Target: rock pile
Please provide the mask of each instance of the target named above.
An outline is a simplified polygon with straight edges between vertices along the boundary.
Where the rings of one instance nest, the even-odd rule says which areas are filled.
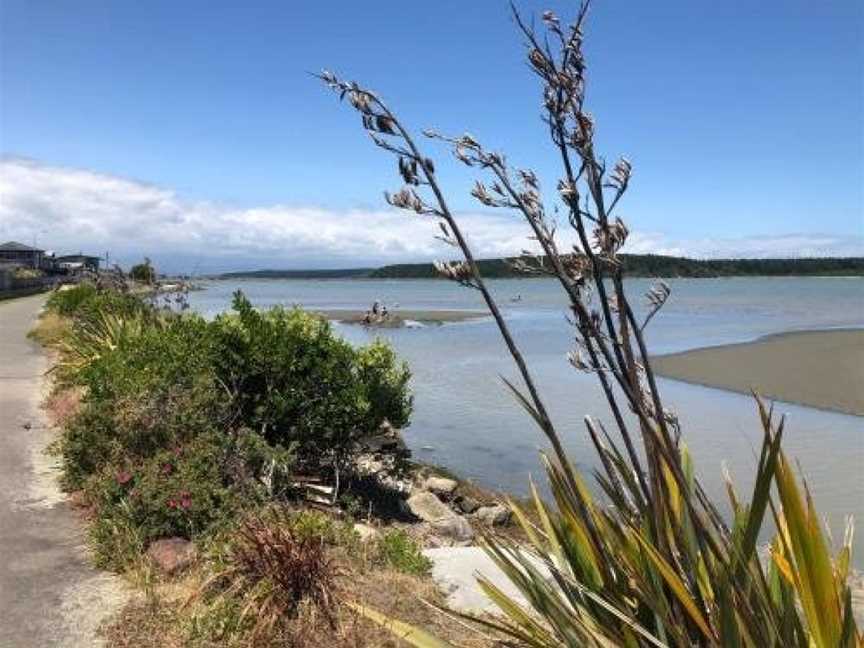
[[[455,480],[435,475],[425,477],[417,475],[414,482],[410,497],[405,501],[406,509],[427,527],[425,542],[428,546],[436,547],[447,546],[467,546],[473,543],[475,534],[473,525],[498,526],[506,524],[510,518],[510,510],[502,504],[483,505],[473,497],[459,493],[459,483]]]

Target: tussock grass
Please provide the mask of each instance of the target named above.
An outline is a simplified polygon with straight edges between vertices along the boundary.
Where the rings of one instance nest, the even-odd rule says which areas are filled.
[[[63,340],[67,338],[71,330],[71,320],[53,311],[45,311],[40,316],[34,328],[28,333],[28,337],[42,345],[48,347],[56,347]]]

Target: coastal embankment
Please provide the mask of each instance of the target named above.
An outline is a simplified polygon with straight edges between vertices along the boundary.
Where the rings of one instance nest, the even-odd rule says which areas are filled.
[[[652,362],[655,371],[662,376],[682,381],[744,393],[755,390],[765,397],[864,417],[864,329],[838,329],[781,333],[760,338],[752,342],[704,348],[656,357]]]
[[[125,600],[125,588],[117,577],[96,570],[89,565],[80,522],[56,484],[58,472],[44,451],[54,438],[53,429],[40,405],[46,389],[45,373],[49,366],[48,358],[36,343],[26,338],[46,297],[37,295],[0,302],[0,474],[0,646],[41,646],[86,647],[102,645],[96,633],[103,619],[114,612]]]

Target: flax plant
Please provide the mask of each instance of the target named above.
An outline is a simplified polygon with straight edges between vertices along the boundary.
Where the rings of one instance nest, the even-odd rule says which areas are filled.
[[[567,297],[574,344],[568,358],[574,369],[595,375],[606,398],[614,428],[586,416],[585,425],[601,463],[593,475],[607,501],[599,501],[570,462],[530,370],[480,272],[471,249],[438,180],[434,163],[420,148],[415,137],[375,93],[326,71],[318,77],[356,110],[375,145],[395,156],[405,187],[384,197],[392,206],[437,220],[441,240],[462,252],[462,260],[435,264],[442,276],[480,292],[519,371],[522,385],[506,382],[518,401],[536,422],[552,448],[542,455],[554,503],[545,505],[532,484],[535,516],[510,502],[529,541],[522,544],[487,534],[486,550],[529,602],[522,606],[481,576],[480,585],[502,611],[499,618],[478,620],[512,638],[516,645],[538,646],[854,646],[863,643],[852,613],[848,576],[851,546],[851,525],[839,554],[833,558],[808,491],[799,486],[781,448],[784,421],[756,397],[764,437],[749,504],[740,500],[730,480],[727,485],[733,515],[727,522],[702,488],[682,440],[678,419],[662,402],[643,332],[670,296],[670,287],[660,281],[647,292],[647,314],[639,318],[627,297],[620,254],[629,232],[617,209],[631,182],[632,164],[623,157],[610,167],[594,148],[595,120],[586,110],[586,63],[583,51],[583,33],[589,1],[581,3],[574,23],[565,27],[552,12],[543,13],[541,35],[513,8],[514,19],[526,44],[528,64],[540,81],[544,120],[552,150],[562,169],[556,192],[575,242],[564,245],[541,194],[540,183],[534,171],[511,167],[504,155],[490,150],[469,134],[452,137],[424,130],[425,137],[445,143],[459,161],[481,174],[471,193],[482,205],[522,215],[541,253],[525,253],[516,265],[523,271],[555,278]],[[767,560],[760,560],[756,542],[768,518],[778,529]]]

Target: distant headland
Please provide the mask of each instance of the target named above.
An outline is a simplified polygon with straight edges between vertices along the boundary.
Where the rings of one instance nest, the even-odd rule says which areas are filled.
[[[826,258],[697,259],[651,254],[621,254],[621,258],[624,266],[625,274],[632,277],[699,278],[750,276],[864,276],[864,257]],[[225,279],[440,279],[432,263],[413,263],[388,265],[376,268],[286,270],[269,269],[223,273],[216,278]],[[478,261],[482,275],[488,278],[528,278],[536,275],[526,273],[513,266],[516,257],[483,259]]]

